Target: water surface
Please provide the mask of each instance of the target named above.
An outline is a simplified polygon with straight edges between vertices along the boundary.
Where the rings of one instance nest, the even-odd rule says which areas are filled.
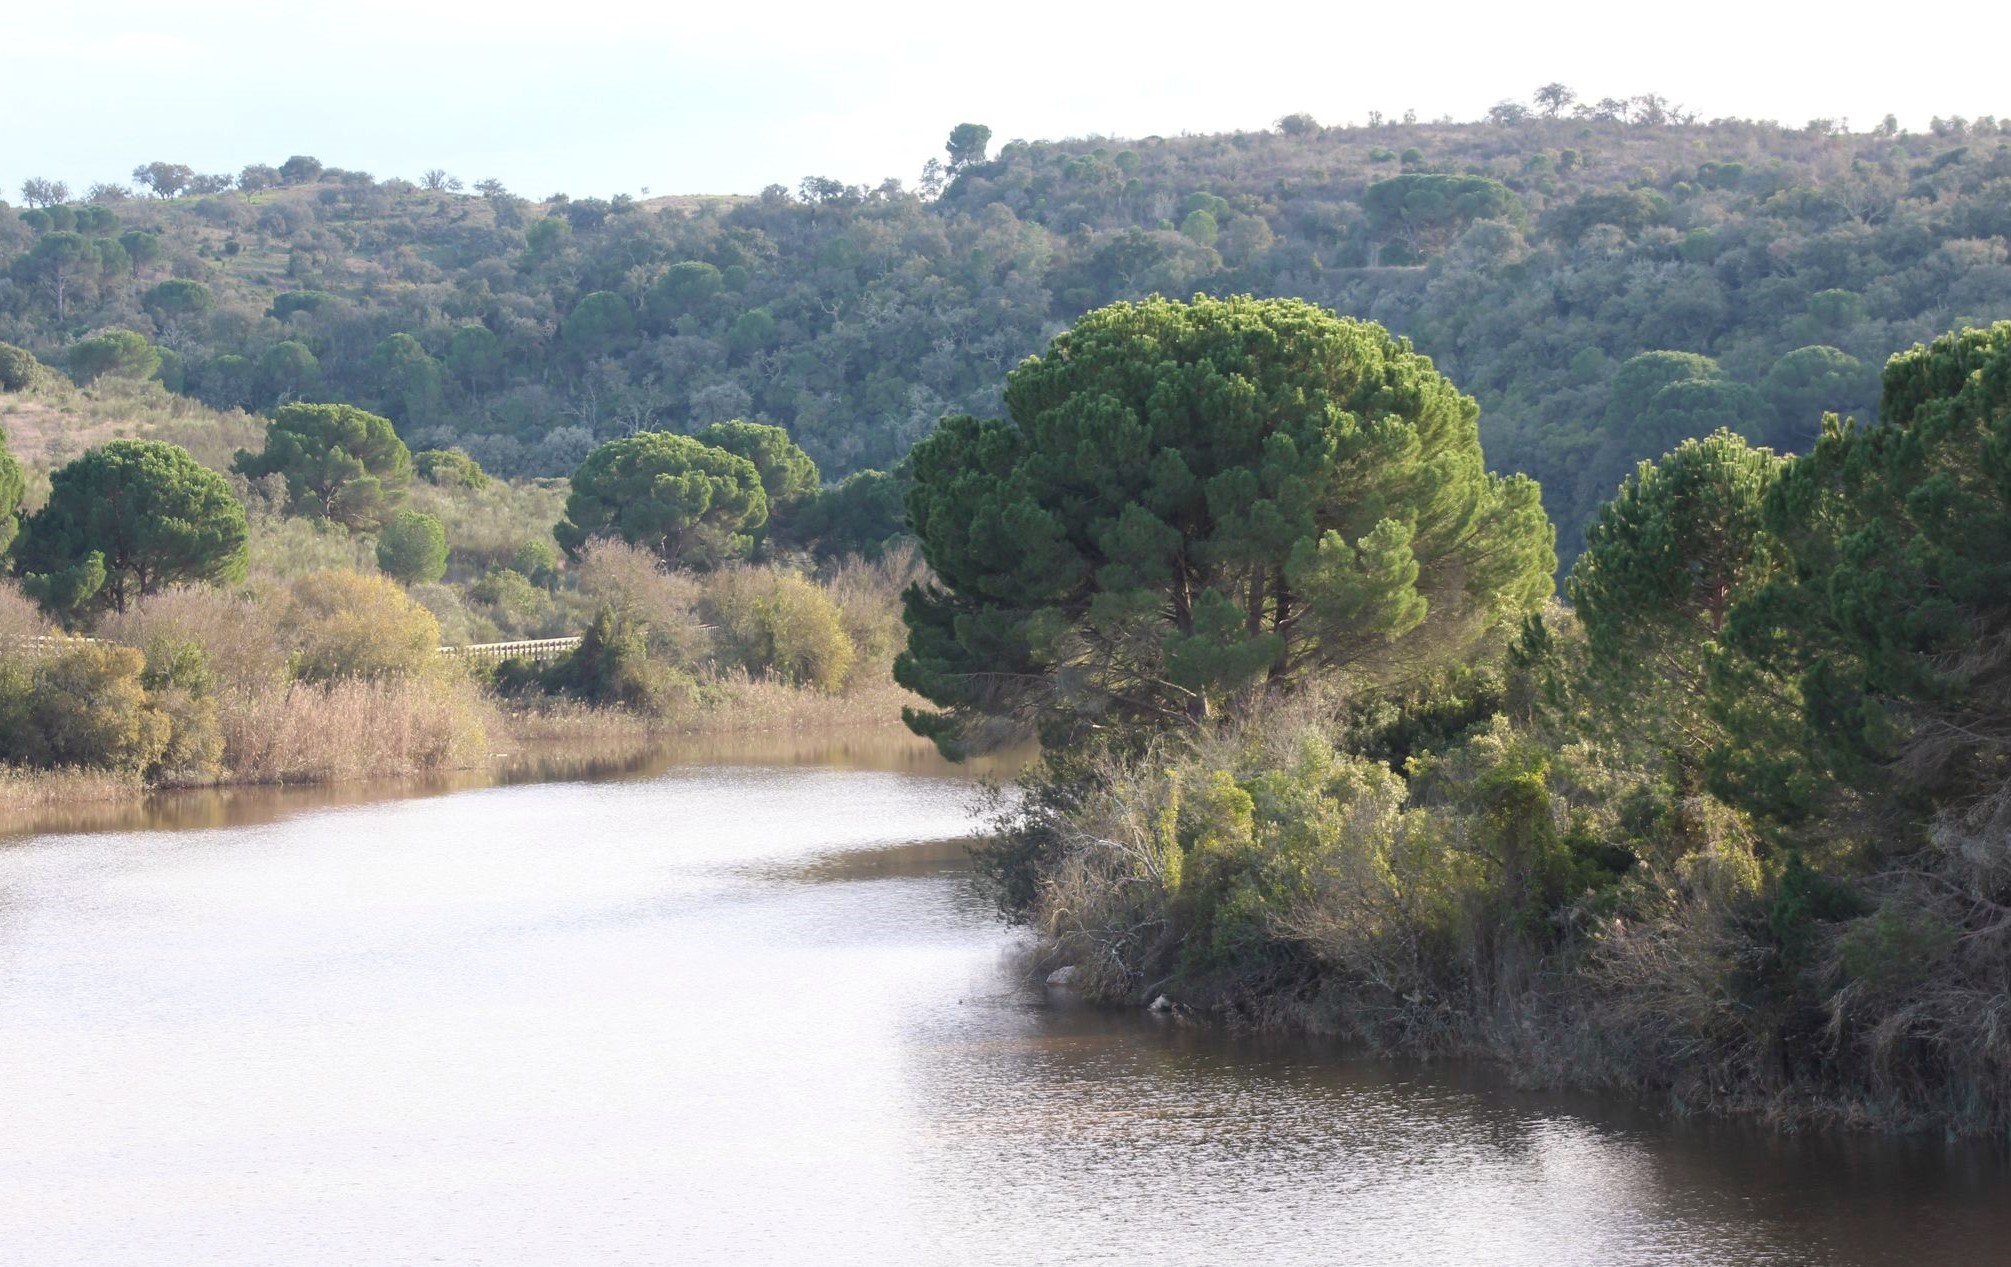
[[[28,1264],[506,1264],[825,1263],[1926,1264],[2007,1262],[2011,1177],[1998,1155],[1934,1143],[1794,1138],[1665,1120],[1601,1100],[1519,1094],[1481,1071],[1345,1060],[1316,1045],[1242,1041],[1141,1014],[1089,1010],[1024,979],[1010,939],[967,889],[958,840],[975,825],[971,784],[910,746],[712,754],[710,764],[651,764],[597,781],[486,787],[402,800],[365,790],[155,806],[151,828],[38,835],[0,845],[0,1262]]]

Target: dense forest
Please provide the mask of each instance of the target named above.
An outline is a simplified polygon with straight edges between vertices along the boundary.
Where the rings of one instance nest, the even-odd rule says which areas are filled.
[[[736,418],[785,426],[830,480],[894,465],[948,413],[997,414],[1004,373],[1093,306],[1153,293],[1297,296],[1387,325],[1478,398],[1489,463],[1537,478],[1568,564],[1595,510],[1636,462],[1723,426],[1784,452],[1807,449],[1825,410],[1871,417],[1885,358],[1948,329],[2011,316],[2011,134],[1995,120],[1937,120],[1930,133],[1690,118],[1654,96],[1579,106],[1554,85],[1530,109],[1505,104],[1479,123],[1374,120],[1370,126],[1326,127],[1300,114],[1263,133],[1004,143],[966,124],[917,182],[859,186],[817,176],[747,197],[531,198],[433,170],[418,183],[338,169],[304,156],[215,176],[162,160],[134,169],[134,183],[73,191],[41,177],[21,186],[26,209],[0,216],[0,335],[78,377],[149,375],[214,407],[265,411],[297,400],[350,402],[389,416],[414,450],[458,447],[502,476],[569,474],[597,442],[643,430],[691,431]]]

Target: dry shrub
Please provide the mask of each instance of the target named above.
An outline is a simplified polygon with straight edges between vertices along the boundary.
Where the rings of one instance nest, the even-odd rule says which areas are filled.
[[[727,671],[696,694],[688,708],[670,713],[665,722],[683,734],[765,731],[816,731],[872,726],[899,726],[902,707],[925,707],[925,702],[888,681],[839,694],[808,690],[772,679],[755,679],[740,671]]]
[[[847,688],[889,680],[894,659],[906,642],[906,629],[901,616],[901,596],[908,586],[923,578],[927,571],[913,543],[904,541],[873,561],[852,554],[836,565],[824,589],[839,611],[845,632],[853,644],[857,658],[847,680]]]
[[[697,613],[701,595],[699,583],[688,574],[663,572],[655,554],[619,540],[596,539],[583,546],[577,570],[578,591],[589,612],[610,608],[640,622],[646,630],[651,654],[687,670],[699,665],[709,649],[709,636]]]
[[[714,628],[715,656],[721,669],[739,669],[753,676],[834,692],[842,687],[858,655],[836,604],[821,589],[797,573],[765,568],[724,568],[705,577],[703,611]]]
[[[464,600],[461,589],[451,585],[436,582],[410,586],[407,592],[433,615],[439,627],[441,640],[444,645],[456,646],[503,641],[502,632],[492,621],[470,609]]]
[[[400,776],[474,766],[485,760],[493,709],[470,679],[447,674],[392,679],[339,681],[323,685],[299,681],[281,690],[233,692],[223,700],[222,718],[226,761],[236,781],[256,783],[328,782],[362,778]]]
[[[441,520],[456,564],[477,570],[494,566],[516,566],[526,543],[551,544],[551,527],[564,515],[566,481],[553,479],[506,481],[492,479],[482,488],[440,487],[423,480],[415,481],[410,492],[410,505]]]
[[[142,680],[145,658],[133,648],[66,638],[0,663],[0,760],[44,768],[97,768],[144,773],[155,767],[172,740],[172,719],[150,698]]]
[[[121,613],[108,613],[97,626],[97,636],[149,652],[169,644],[192,645],[201,651],[208,670],[222,686],[274,685],[287,675],[289,647],[274,613],[275,602],[204,587],[179,587],[146,597]]]
[[[249,517],[249,573],[256,578],[287,579],[318,571],[340,570],[363,573],[377,572],[374,544],[367,538],[351,534],[346,529],[326,521],[289,516],[257,514]]]
[[[294,676],[308,682],[327,683],[349,678],[378,679],[421,674],[439,667],[440,629],[432,614],[395,583],[385,578],[341,571],[321,571],[297,578],[288,588],[289,599],[280,625],[295,646]]]
[[[145,789],[138,775],[128,772],[80,768],[35,769],[0,763],[0,818],[12,819],[13,815],[48,806],[94,801],[125,800],[136,796]]]
[[[502,718],[499,739],[504,736],[517,745],[563,743],[567,745],[623,745],[647,740],[660,729],[656,720],[630,710],[598,707],[580,700],[562,696],[544,696],[519,702]]]
[[[52,632],[52,627],[42,614],[38,606],[22,592],[12,580],[0,576],[0,644],[12,643],[47,635]],[[6,647],[0,646],[0,653],[4,653]]]

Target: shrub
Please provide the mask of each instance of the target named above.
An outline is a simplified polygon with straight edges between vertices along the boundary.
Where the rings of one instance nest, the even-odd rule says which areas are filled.
[[[0,343],[0,390],[16,392],[26,390],[36,384],[41,378],[41,364],[29,351],[11,344]]]
[[[339,571],[321,571],[293,580],[282,626],[294,641],[294,675],[302,681],[325,683],[351,678],[376,679],[419,674],[438,661],[439,626],[431,614],[396,584],[383,578]]]
[[[420,477],[439,487],[477,489],[486,487],[490,481],[489,477],[472,457],[458,449],[434,449],[419,452],[413,456],[414,469]]]
[[[549,687],[600,704],[660,714],[674,701],[678,688],[688,679],[650,656],[647,628],[633,613],[614,606],[603,606],[596,613],[577,648],[554,666],[546,680]]]
[[[707,578],[703,608],[715,628],[716,655],[722,664],[741,668],[754,675],[835,692],[841,687],[857,655],[838,608],[825,593],[799,574],[763,569],[728,569]]]
[[[493,568],[468,589],[468,597],[508,635],[518,637],[534,636],[546,632],[553,621],[555,605],[550,595],[519,572],[506,568]]]
[[[444,527],[435,516],[416,511],[406,511],[399,514],[384,527],[376,548],[377,565],[386,574],[408,585],[437,581],[445,574],[448,549]]]
[[[146,651],[156,647],[183,646],[196,648],[216,688],[272,689],[288,675],[289,651],[274,610],[278,603],[201,587],[175,587],[147,597],[121,613],[109,613],[96,628],[98,637]]]
[[[49,634],[52,628],[43,615],[39,606],[19,589],[13,581],[0,576],[0,657],[7,654],[11,644]]]
[[[617,540],[603,539],[588,543],[581,552],[577,573],[579,594],[593,605],[590,610],[609,608],[626,613],[642,623],[651,655],[686,670],[695,667],[709,651],[711,641],[699,618],[700,587],[689,575],[662,572],[650,551]]]
[[[173,719],[150,700],[142,680],[144,657],[133,648],[74,639],[41,654],[0,660],[0,760],[40,767],[80,766],[138,773],[153,769],[168,749],[173,736]]]
[[[87,385],[101,377],[143,379],[154,373],[160,364],[160,355],[144,336],[127,329],[113,328],[78,343],[69,350],[68,359],[72,375],[79,385]]]

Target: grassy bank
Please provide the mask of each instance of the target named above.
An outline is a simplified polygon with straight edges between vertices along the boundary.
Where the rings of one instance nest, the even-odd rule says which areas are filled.
[[[891,682],[896,595],[915,565],[905,556],[837,564],[820,577],[788,565],[741,566],[702,576],[665,574],[644,553],[617,544],[596,544],[548,604],[599,614],[581,650],[553,665],[477,666],[439,654],[441,625],[416,596],[386,578],[344,569],[254,574],[241,588],[173,588],[99,617],[84,636],[59,630],[16,587],[0,585],[0,810],[131,797],[162,788],[326,783],[415,777],[487,767],[530,749],[640,750],[679,736],[898,728],[901,707],[917,702]]]

